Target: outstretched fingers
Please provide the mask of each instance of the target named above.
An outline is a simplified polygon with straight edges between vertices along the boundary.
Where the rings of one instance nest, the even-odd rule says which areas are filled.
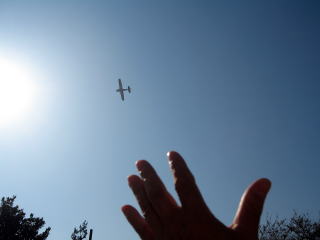
[[[166,189],[164,185],[154,169],[146,160],[141,160],[136,163],[137,167],[143,180],[144,188],[147,196],[153,208],[163,223],[164,222],[170,222],[173,216],[178,210],[178,206],[173,198],[170,194]]]
[[[265,199],[271,187],[271,182],[267,179],[263,178],[258,180],[248,187],[242,196],[236,215],[233,222],[233,228],[238,231],[247,233],[251,236],[256,236],[258,231],[259,224],[260,218],[262,212]]]
[[[128,183],[135,196],[140,207],[144,217],[146,221],[150,226],[153,229],[157,231],[161,228],[161,224],[159,220],[159,218],[152,206],[151,203],[148,198],[146,191],[145,192],[144,182],[139,176],[135,175],[132,175],[128,177]]]

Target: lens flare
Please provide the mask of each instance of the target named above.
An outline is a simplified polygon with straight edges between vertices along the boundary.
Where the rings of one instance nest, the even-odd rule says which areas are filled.
[[[30,111],[35,99],[36,91],[36,87],[28,70],[24,67],[9,61],[5,59],[0,59],[0,127],[8,126],[12,123],[19,121],[23,121],[27,115]]]

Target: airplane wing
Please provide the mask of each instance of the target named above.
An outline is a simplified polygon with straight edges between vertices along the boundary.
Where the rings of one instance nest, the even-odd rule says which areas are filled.
[[[119,92],[121,96],[122,101],[124,101],[124,92],[123,91],[119,91]]]
[[[118,79],[119,85],[119,89],[123,89],[122,82],[120,78]]]

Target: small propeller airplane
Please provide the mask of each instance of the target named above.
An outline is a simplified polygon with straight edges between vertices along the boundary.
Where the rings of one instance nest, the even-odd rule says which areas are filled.
[[[116,91],[120,93],[122,101],[124,101],[124,91],[129,91],[127,92],[131,93],[131,89],[129,85],[127,89],[124,89],[122,83],[121,79],[118,79],[119,85],[119,87]]]

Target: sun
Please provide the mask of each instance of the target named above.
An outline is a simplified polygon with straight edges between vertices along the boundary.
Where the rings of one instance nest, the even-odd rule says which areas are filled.
[[[36,88],[35,84],[32,80],[31,74],[26,68],[11,61],[6,59],[0,59],[0,128],[9,125],[18,121],[23,121],[24,119],[30,111],[34,102],[36,93]]]

